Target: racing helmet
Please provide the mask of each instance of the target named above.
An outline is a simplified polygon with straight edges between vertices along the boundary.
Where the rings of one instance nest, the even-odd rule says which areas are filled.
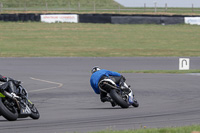
[[[97,66],[96,66],[92,68],[91,72],[92,74],[97,71],[102,70]]]

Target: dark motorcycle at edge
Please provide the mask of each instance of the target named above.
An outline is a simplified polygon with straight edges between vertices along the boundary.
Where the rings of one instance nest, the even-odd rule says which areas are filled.
[[[139,107],[139,103],[138,102],[134,97],[132,90],[131,91],[130,86],[126,86],[123,88],[120,87],[116,85],[117,84],[110,79],[105,79],[103,80],[99,83],[100,90],[109,94],[112,100],[118,105],[122,108],[127,108],[132,105],[134,107]]]
[[[19,84],[16,89],[17,91],[17,95],[14,97],[12,94],[5,90],[1,92],[0,93],[0,116],[2,115],[3,117],[9,121],[14,121],[18,119],[16,118],[22,118],[31,117],[33,119],[39,119],[40,115],[37,109],[32,102],[28,99],[28,95],[27,91],[23,88],[21,84]]]

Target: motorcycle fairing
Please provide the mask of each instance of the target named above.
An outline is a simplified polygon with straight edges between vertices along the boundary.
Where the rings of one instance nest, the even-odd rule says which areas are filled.
[[[4,98],[5,96],[5,94],[4,96],[1,92],[0,95],[0,97]]]
[[[24,115],[22,114],[26,115],[24,114],[29,115],[31,114],[31,111],[29,107],[28,106],[27,104],[25,108],[21,108],[20,113],[20,114]]]

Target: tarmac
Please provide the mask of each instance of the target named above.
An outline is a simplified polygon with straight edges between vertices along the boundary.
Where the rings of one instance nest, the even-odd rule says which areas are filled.
[[[122,109],[118,106],[113,108],[110,103],[102,103],[99,98],[99,95],[95,94],[90,86],[89,80],[91,75],[90,71],[93,66],[100,66],[101,68],[115,71],[130,70],[178,70],[179,57],[96,57],[58,57],[28,58],[0,58],[0,74],[6,76],[23,81],[22,85],[26,88],[29,93],[29,97],[38,109],[41,116],[39,120],[33,120],[30,118],[20,118],[16,121],[12,122],[7,121],[1,115],[0,120],[0,132],[31,133],[63,133],[76,132],[80,133],[110,129],[115,130],[150,128],[172,127],[196,124],[200,124],[200,90],[199,88],[200,74],[166,74],[122,73],[126,78],[126,82],[131,86],[136,98],[141,105],[137,108],[131,107],[127,109]],[[190,57],[190,69],[200,69],[200,57]]]

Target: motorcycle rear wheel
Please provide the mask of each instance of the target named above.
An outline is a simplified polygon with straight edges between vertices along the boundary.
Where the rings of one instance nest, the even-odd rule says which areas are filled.
[[[16,109],[14,108],[16,107],[12,107],[10,108],[6,107],[6,104],[5,106],[2,100],[2,98],[0,98],[0,113],[3,117],[9,121],[13,121],[17,120],[18,116],[18,113]]]
[[[121,96],[122,95],[118,94],[117,90],[113,89],[112,89],[109,94],[110,94],[110,96],[114,101],[115,102],[120,106],[122,107],[120,108],[128,108],[129,106],[129,104],[125,101],[124,100]]]

